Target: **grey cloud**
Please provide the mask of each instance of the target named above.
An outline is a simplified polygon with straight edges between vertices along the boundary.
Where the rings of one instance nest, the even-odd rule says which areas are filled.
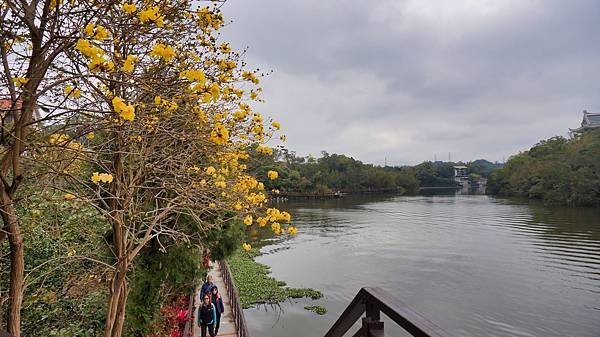
[[[364,161],[382,163],[384,157],[395,158],[394,164],[414,163],[432,158],[435,152],[442,158],[450,151],[464,160],[482,158],[499,160],[526,148],[541,139],[562,134],[580,122],[580,110],[599,108],[600,46],[600,3],[596,1],[397,1],[282,1],[268,0],[256,1],[230,0],[224,7],[224,14],[235,21],[225,29],[224,36],[238,48],[250,46],[247,56],[248,63],[275,72],[263,81],[267,103],[256,108],[281,120],[290,140],[288,146],[302,154],[317,154],[321,150],[350,154]]]

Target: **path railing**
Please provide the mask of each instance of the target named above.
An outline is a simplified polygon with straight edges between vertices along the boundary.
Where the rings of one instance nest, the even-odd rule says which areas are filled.
[[[367,314],[362,319],[362,327],[352,336],[357,337],[384,336],[384,323],[379,316],[382,311],[385,314],[392,320],[413,336],[420,337],[451,337],[450,335],[424,317],[420,314],[414,311],[402,302],[381,288],[375,287],[371,288],[362,288],[342,314],[327,333],[324,337],[342,337],[355,323],[365,312]]]
[[[221,274],[227,290],[233,317],[238,333],[238,337],[249,337],[249,335],[245,320],[244,315],[239,296],[234,284],[232,275],[228,264],[224,260],[219,260],[218,262],[221,270]]]
[[[188,312],[188,318],[186,321],[183,334],[183,337],[193,337],[192,334],[192,330],[194,322],[194,309],[195,293],[195,289],[190,295],[189,301]]]

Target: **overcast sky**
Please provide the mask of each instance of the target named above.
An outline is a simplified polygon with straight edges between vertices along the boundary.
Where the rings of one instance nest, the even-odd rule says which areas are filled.
[[[526,149],[540,140],[557,135],[567,135],[568,128],[580,125],[583,110],[600,111],[600,1],[596,0],[530,0],[408,0],[344,1],[322,0],[229,0],[223,7],[224,16],[234,22],[224,29],[223,35],[237,50],[249,47],[246,58],[250,66],[274,72],[262,81],[266,103],[256,105],[257,110],[279,121],[288,137],[287,147],[301,155],[317,155],[322,151],[346,154],[368,163],[393,165],[414,164],[427,160],[447,160],[449,151],[453,161],[468,161],[481,158],[497,161]]]

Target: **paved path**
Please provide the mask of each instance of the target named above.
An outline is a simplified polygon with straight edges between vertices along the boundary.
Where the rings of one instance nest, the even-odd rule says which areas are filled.
[[[228,337],[234,337],[238,335],[232,315],[228,294],[223,281],[220,268],[218,263],[211,263],[209,271],[209,274],[213,276],[213,281],[217,286],[224,302],[225,312],[222,314],[219,331],[217,336]],[[200,284],[196,293],[194,313],[194,321],[192,333],[192,336],[197,337],[201,336],[200,326],[198,328],[197,321],[198,306],[201,302],[199,295],[199,290],[202,284]]]

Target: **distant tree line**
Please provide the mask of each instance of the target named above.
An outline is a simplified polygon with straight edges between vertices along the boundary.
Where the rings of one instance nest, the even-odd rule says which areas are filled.
[[[265,187],[271,190],[277,190],[283,193],[295,192],[304,193],[315,193],[348,192],[354,193],[385,192],[416,193],[419,187],[419,183],[414,173],[402,168],[390,167],[382,167],[364,163],[351,157],[341,154],[330,154],[323,151],[320,159],[311,156],[303,157],[296,156],[295,152],[284,149],[278,149],[271,155],[263,156],[263,159],[255,164],[255,173],[264,175],[268,170],[278,170],[279,178],[273,181],[265,181]]]
[[[540,199],[551,204],[576,205],[587,206],[600,204],[600,130],[591,130],[570,140],[563,137],[555,137],[539,142],[529,150],[511,157],[504,167],[492,173],[488,182],[488,193],[496,195],[519,196],[534,199]]]
[[[265,172],[272,170],[277,170],[280,178],[275,181],[265,181],[265,186],[270,190],[277,190],[282,193],[298,192],[303,193],[328,193],[337,191],[355,193],[392,192],[411,194],[417,193],[420,187],[443,187],[456,186],[454,179],[454,165],[467,165],[467,172],[478,177],[488,177],[493,170],[501,166],[485,160],[479,160],[469,163],[437,162],[425,162],[415,166],[390,167],[367,164],[348,156],[341,154],[330,154],[324,151],[319,159],[312,156],[303,157],[297,156],[295,152],[283,148],[275,150],[271,155],[263,155],[261,159],[255,163],[253,169],[258,176],[265,176]]]

